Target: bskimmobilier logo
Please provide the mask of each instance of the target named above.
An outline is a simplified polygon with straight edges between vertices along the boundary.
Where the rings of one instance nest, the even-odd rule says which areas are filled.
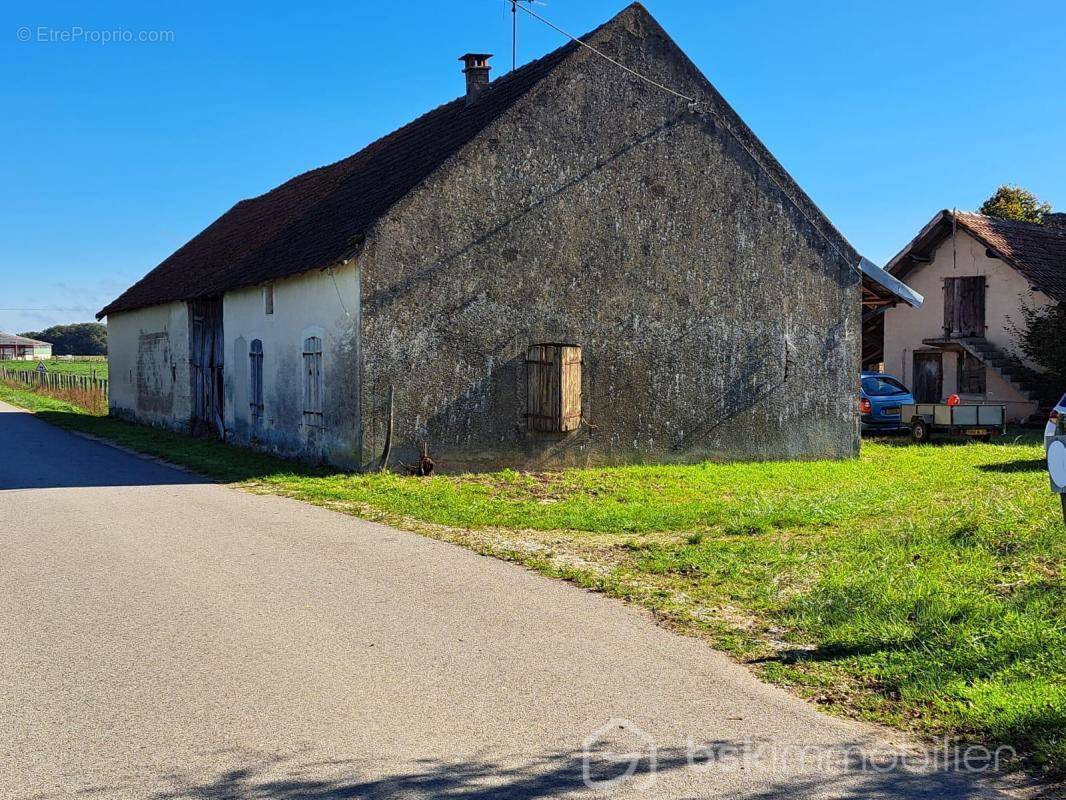
[[[873,746],[869,743],[818,744],[786,742],[767,739],[748,739],[741,741],[702,741],[688,736],[684,748],[662,750],[653,737],[635,723],[623,718],[613,718],[586,736],[582,749],[582,777],[585,787],[602,791],[625,787],[628,792],[649,790],[655,784],[660,768],[689,770],[694,773],[750,771],[751,775],[762,770],[773,773],[789,772],[826,775],[852,773],[891,773],[896,771],[927,775],[938,772],[975,773],[996,773],[1017,759],[1017,752],[1010,746],[961,745],[946,738],[934,746],[910,749]],[[669,754],[664,763],[663,753]]]

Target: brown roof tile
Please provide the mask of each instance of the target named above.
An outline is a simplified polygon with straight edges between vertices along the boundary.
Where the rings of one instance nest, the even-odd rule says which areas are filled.
[[[241,201],[100,311],[97,316],[168,302],[217,296],[226,291],[333,265],[353,253],[373,223],[453,154],[502,114],[577,47],[573,42],[496,80],[468,107],[464,96],[447,103],[382,138],[344,160],[304,173],[256,198]]]
[[[1018,269],[1032,285],[1059,302],[1066,301],[1066,229],[1035,224],[1014,222],[967,212],[957,212],[958,224],[969,231]]]
[[[1017,270],[1035,287],[1057,301],[1066,302],[1066,229],[1045,225],[1015,222],[974,213],[958,211],[954,213],[958,227],[968,232]],[[885,269],[896,277],[903,279],[928,259],[936,248],[952,231],[952,210],[946,209],[939,212],[900,253],[891,260]]]

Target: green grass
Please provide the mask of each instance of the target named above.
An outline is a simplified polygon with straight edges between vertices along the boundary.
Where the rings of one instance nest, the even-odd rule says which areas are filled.
[[[1066,538],[1058,498],[1049,492],[1038,435],[989,444],[910,446],[903,442],[866,442],[859,460],[836,462],[640,466],[530,474],[511,472],[418,479],[389,474],[353,475],[306,466],[53,406],[53,401],[0,387],[0,398],[27,405],[46,419],[152,453],[255,491],[273,492],[420,530],[652,608],[660,619],[732,652],[767,679],[783,684],[836,712],[892,724],[918,732],[1009,744],[1059,772],[1066,771]]]
[[[108,379],[108,362],[104,360],[81,361],[77,360],[70,361],[55,359],[44,359],[45,367],[50,372],[91,376],[95,371],[95,376],[100,379]],[[30,371],[36,370],[40,361],[17,361],[11,360],[0,362],[0,366],[9,370]]]

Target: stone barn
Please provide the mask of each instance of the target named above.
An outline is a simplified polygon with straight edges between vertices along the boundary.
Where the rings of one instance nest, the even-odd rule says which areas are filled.
[[[714,459],[848,457],[858,450],[857,387],[861,343],[860,258],[648,12],[636,3],[583,39],[491,81],[488,54],[463,55],[465,93],[339,162],[303,174],[261,196],[241,201],[100,312],[108,319],[112,413],[139,421],[217,435],[226,441],[350,467],[416,463],[422,442],[439,465],[451,469]]]

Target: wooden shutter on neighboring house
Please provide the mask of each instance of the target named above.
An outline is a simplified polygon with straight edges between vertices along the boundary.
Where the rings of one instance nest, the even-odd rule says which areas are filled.
[[[311,337],[305,340],[303,356],[304,362],[304,424],[318,428],[323,426],[323,412],[322,347],[321,340],[317,337]]]
[[[985,333],[985,298],[986,280],[984,276],[968,276],[955,278],[945,278],[943,290],[944,296],[944,332],[946,337],[956,338],[963,337],[983,337]]]
[[[943,297],[944,301],[943,322],[943,328],[945,337],[951,337],[955,328],[956,311],[955,300],[956,279],[950,278],[945,278],[943,282]]]
[[[552,433],[569,432],[579,428],[582,416],[581,386],[582,352],[580,346],[565,344],[538,344],[528,348],[526,358],[527,398],[527,426],[530,431]]]

